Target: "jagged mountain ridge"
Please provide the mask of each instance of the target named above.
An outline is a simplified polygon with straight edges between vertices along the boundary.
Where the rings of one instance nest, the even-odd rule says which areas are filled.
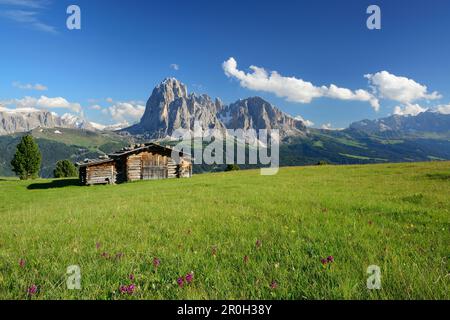
[[[167,78],[155,88],[147,102],[145,112],[139,123],[123,130],[132,134],[142,135],[154,139],[170,137],[178,129],[185,129],[193,131],[195,122],[199,123],[203,129],[217,129],[221,130],[228,129],[279,129],[281,137],[289,135],[303,135],[306,131],[306,127],[301,120],[297,120],[283,112],[268,102],[258,97],[243,99],[229,105],[224,105],[218,97],[214,100],[207,95],[188,94],[187,87],[175,78]]]
[[[27,132],[40,127],[43,128],[68,128],[89,130],[94,131],[95,129],[89,122],[79,117],[68,114],[66,114],[60,117],[55,113],[49,111],[33,109],[8,109],[0,107],[0,135],[5,135],[23,132]]]
[[[113,125],[102,125],[91,122],[79,116],[67,113],[61,116],[53,112],[31,108],[9,109],[0,106],[0,136],[31,131],[37,128],[44,128],[48,129],[55,128],[63,128],[84,130],[91,131],[115,131],[130,126],[126,122]]]
[[[414,116],[397,115],[393,115],[389,117],[373,120],[364,120],[352,123],[349,127],[350,130],[355,130],[369,134],[387,134],[385,133],[398,134],[431,133],[439,133],[443,134],[450,133],[450,114],[445,114],[434,111],[426,111]]]

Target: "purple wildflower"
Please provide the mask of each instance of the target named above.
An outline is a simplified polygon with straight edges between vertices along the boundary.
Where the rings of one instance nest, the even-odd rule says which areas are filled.
[[[327,262],[331,262],[330,263],[334,262],[334,257],[332,256],[328,256],[327,258]]]
[[[272,289],[276,289],[278,287],[278,283],[274,280],[273,280],[270,285],[271,290]]]
[[[193,280],[194,275],[193,272],[191,272],[187,274],[185,278],[187,283],[191,283]]]
[[[180,288],[183,287],[184,283],[184,279],[183,277],[179,277],[177,280],[177,283]]]
[[[156,269],[159,267],[161,262],[160,259],[159,259],[156,257],[154,257],[153,261],[153,265],[155,268]]]
[[[325,265],[327,264],[327,259],[326,258],[322,258],[321,261],[322,264]]]
[[[130,274],[129,277],[129,278],[132,282],[135,278],[134,274]]]
[[[128,289],[129,288],[125,285],[121,285],[119,288],[120,293],[122,294],[127,293]]]
[[[132,284],[128,286],[127,289],[127,293],[129,294],[133,294],[135,289],[135,286],[136,285]]]
[[[20,268],[24,268],[26,263],[24,259],[20,259],[19,262],[19,266]]]
[[[249,261],[249,258],[246,254],[243,259],[243,261],[246,265]]]
[[[126,286],[128,285],[121,285],[119,288],[120,293],[123,294],[133,294],[135,290],[135,285],[133,284],[129,284],[131,285]]]
[[[30,295],[31,296],[36,294],[38,289],[36,285],[34,284],[30,286],[27,290],[28,295]]]

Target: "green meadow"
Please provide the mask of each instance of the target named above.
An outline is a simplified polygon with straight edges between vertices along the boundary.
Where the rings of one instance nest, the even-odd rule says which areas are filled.
[[[0,180],[0,298],[5,299],[450,299],[450,162],[429,162],[425,163],[298,167],[282,168],[275,176],[261,176],[259,170],[196,175],[190,179],[139,182],[112,186],[80,187],[75,180],[47,180],[21,181],[9,179]],[[70,265],[79,265],[81,272],[81,290],[68,290],[66,270]],[[367,289],[367,267],[375,264],[381,269],[381,290]],[[178,285],[177,279],[188,274],[194,275],[192,281]],[[121,293],[119,287],[135,284],[133,293]],[[323,264],[321,260],[331,255],[334,261]],[[37,290],[30,295],[26,291],[34,284]],[[161,263],[154,265],[155,257]]]

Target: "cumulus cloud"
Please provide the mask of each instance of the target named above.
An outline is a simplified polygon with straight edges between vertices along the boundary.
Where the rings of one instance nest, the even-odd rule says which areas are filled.
[[[311,121],[303,118],[303,117],[299,115],[294,118],[297,120],[301,121],[306,125],[304,126],[310,127],[314,126],[314,123]]]
[[[445,114],[450,114],[450,104],[446,104],[448,105],[439,105],[434,108],[434,110],[440,113]]]
[[[19,82],[13,82],[13,86],[20,89],[27,90],[45,91],[48,90],[48,87],[38,83],[34,84],[23,84]]]
[[[334,128],[331,123],[324,123],[326,124],[322,124],[321,129],[326,130],[332,130],[337,131],[344,130],[344,128]]]
[[[114,102],[114,104],[106,109],[101,110],[103,113],[108,114],[115,120],[121,122],[128,122],[132,123],[135,122],[141,118],[145,111],[145,106],[135,101],[131,101],[127,102]]]
[[[45,96],[41,96],[40,98],[30,97],[25,97],[21,99],[14,99],[6,101],[3,101],[3,104],[8,105],[14,105],[17,109],[26,108],[48,109],[55,108],[59,108],[68,109],[75,112],[80,113],[82,112],[82,106],[78,103],[73,103],[69,101],[62,97],[56,97],[52,98]]]
[[[394,109],[394,114],[403,116],[408,115],[416,116],[417,115],[428,110],[429,109],[421,107],[419,104],[413,104],[407,103],[406,105],[402,106],[396,106]]]
[[[179,65],[177,64],[172,64],[171,63],[170,68],[176,71],[180,70],[179,69]]]
[[[237,68],[237,61],[232,57],[225,61],[222,65],[225,74],[229,77],[235,78],[240,81],[241,86],[251,90],[261,91],[273,93],[278,96],[292,102],[303,103],[310,103],[314,98],[326,97],[334,99],[360,101],[369,102],[372,107],[377,111],[379,110],[379,102],[377,98],[367,91],[361,89],[354,91],[346,88],[342,88],[332,84],[329,86],[316,86],[310,82],[293,77],[287,77],[280,75],[277,71],[268,72],[263,68],[255,66],[250,66],[251,73],[247,73]]]
[[[376,94],[382,98],[396,101],[405,104],[405,105],[421,99],[428,100],[433,100],[440,99],[442,96],[436,91],[429,93],[426,86],[418,83],[412,79],[400,76],[397,76],[386,71],[382,71],[374,74],[367,74],[365,75]]]

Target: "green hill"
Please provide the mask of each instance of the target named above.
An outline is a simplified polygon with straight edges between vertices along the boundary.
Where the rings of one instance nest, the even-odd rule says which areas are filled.
[[[43,156],[42,160],[41,173],[41,177],[52,177],[54,167],[58,160],[69,159],[74,162],[82,160],[86,158],[95,158],[102,154],[109,153],[130,144],[131,139],[114,133],[107,133],[95,132],[75,129],[57,128],[52,129],[36,129],[30,132],[36,140]],[[11,169],[10,162],[13,157],[16,146],[24,134],[19,134],[4,136],[0,136],[0,176],[12,176],[13,173]]]
[[[450,199],[450,162],[420,163],[337,166],[321,166],[282,168],[276,176],[261,176],[258,170],[196,175],[192,179],[149,181],[110,186],[79,187],[76,180],[0,181],[0,299],[27,299],[26,289],[35,283],[39,291],[33,299],[263,299],[449,299],[448,259]],[[66,290],[66,270],[69,265],[80,265],[82,290]],[[381,269],[382,290],[368,290],[366,286],[368,265],[378,265]],[[195,275],[192,283],[179,287],[176,279],[191,272]],[[131,295],[119,293],[119,286],[136,284],[135,292]],[[321,259],[333,255],[334,261],[322,266]],[[161,262],[156,272],[152,261],[156,256]],[[25,266],[18,266],[21,258]]]

